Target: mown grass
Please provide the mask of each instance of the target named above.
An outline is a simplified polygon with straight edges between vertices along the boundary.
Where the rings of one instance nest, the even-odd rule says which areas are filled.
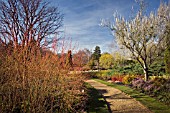
[[[101,80],[97,79],[93,79],[108,86],[110,86],[116,88],[129,95],[133,98],[134,98],[138,101],[140,102],[149,109],[155,113],[170,113],[170,108],[166,105],[160,102],[153,98],[142,93],[140,93],[140,92],[130,88],[131,87],[129,87],[122,85],[115,84],[106,82],[106,81]]]
[[[94,88],[89,84],[87,83],[85,83],[85,85],[87,89],[87,90],[89,96],[87,106],[87,113],[109,113],[107,106],[107,103],[106,102],[100,93]]]

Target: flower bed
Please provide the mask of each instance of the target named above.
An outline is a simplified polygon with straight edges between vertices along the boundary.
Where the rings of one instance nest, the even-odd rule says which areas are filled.
[[[157,77],[148,81],[144,81],[143,79],[139,78],[137,78],[132,81],[132,87],[144,93],[154,97],[160,101],[168,105],[170,105],[170,79],[166,79],[162,77],[162,78]]]

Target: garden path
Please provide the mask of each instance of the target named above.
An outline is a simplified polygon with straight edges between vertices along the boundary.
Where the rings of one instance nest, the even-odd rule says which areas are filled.
[[[86,82],[90,84],[92,86],[100,92],[98,93],[101,93],[108,104],[108,108],[111,113],[153,113],[149,110],[143,105],[139,102],[132,98],[128,95],[117,89],[106,85],[98,82],[94,80],[87,80]]]

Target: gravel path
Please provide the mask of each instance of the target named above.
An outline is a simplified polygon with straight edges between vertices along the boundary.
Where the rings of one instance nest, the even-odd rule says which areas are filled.
[[[117,89],[106,85],[98,82],[94,80],[87,80],[86,82],[88,83],[100,92],[104,97],[108,104],[108,108],[110,112],[115,113],[153,113],[149,110],[139,102],[124,93]]]

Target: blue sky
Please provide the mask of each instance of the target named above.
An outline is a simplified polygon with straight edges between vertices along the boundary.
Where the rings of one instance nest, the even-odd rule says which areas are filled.
[[[100,26],[98,25],[101,23],[101,19],[107,19],[112,20],[113,18],[113,13],[116,11],[121,15],[129,19],[129,15],[130,17],[132,13],[131,10],[133,5],[135,11],[136,10],[138,9],[138,5],[135,2],[135,0],[48,0],[55,6],[59,6],[60,11],[64,14],[64,18],[62,30],[64,30],[65,34],[64,33],[65,37],[68,37],[72,39],[72,43],[73,47],[75,44],[76,48],[76,49],[80,49],[87,48],[92,51],[94,50],[95,46],[99,45],[103,53],[104,52],[111,52],[113,48],[112,48],[108,45],[113,44],[114,44],[114,37],[108,29]],[[146,0],[146,1],[148,5],[147,12],[154,11],[159,7],[160,3],[160,1],[168,2],[168,0]]]

